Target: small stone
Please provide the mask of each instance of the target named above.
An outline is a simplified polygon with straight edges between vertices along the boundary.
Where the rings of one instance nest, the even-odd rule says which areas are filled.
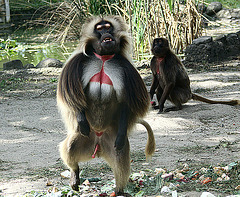
[[[71,173],[70,172],[69,170],[65,170],[65,171],[61,173],[61,176],[64,178],[70,178]]]

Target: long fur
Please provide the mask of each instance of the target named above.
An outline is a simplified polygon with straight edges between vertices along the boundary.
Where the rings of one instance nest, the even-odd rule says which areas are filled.
[[[81,82],[82,69],[80,65],[79,66],[80,61],[83,57],[83,55],[79,54],[77,55],[76,55],[66,63],[61,74],[59,78],[57,93],[57,97],[58,105],[60,106],[63,104],[68,106],[73,111],[80,111],[86,107],[86,101],[85,94],[84,94]]]

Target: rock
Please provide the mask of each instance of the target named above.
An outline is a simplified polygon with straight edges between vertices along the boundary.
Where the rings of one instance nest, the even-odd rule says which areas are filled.
[[[47,58],[41,61],[37,64],[36,68],[43,68],[52,67],[61,68],[63,65],[64,64],[60,61],[56,59],[52,58]]]
[[[222,10],[222,4],[219,2],[211,2],[207,8],[206,10],[206,14],[210,16],[213,16],[214,15],[221,10]]]
[[[208,43],[213,41],[211,40],[213,40],[211,36],[203,36],[199,38],[193,40],[192,44],[196,44],[196,45]]]
[[[229,56],[235,56],[240,54],[240,39],[237,34],[233,33],[231,33],[226,36],[227,47],[226,45],[226,50]]]
[[[21,60],[14,60],[4,63],[3,64],[3,70],[19,69],[23,69],[23,62],[22,64]]]
[[[216,62],[224,60],[226,60],[230,57],[238,56],[240,53],[240,31],[235,33],[230,33],[226,35],[221,35],[217,37],[213,40],[213,38],[209,36],[205,36],[195,39],[192,44],[187,46],[185,50],[185,58],[184,63],[186,64],[190,62],[207,63]]]
[[[222,57],[224,54],[223,44],[220,42],[210,42],[208,43],[196,45],[192,45],[192,47],[188,48],[187,46],[186,52],[188,57],[186,59],[191,61],[200,62],[204,63],[209,62],[219,61]]]
[[[216,15],[218,18],[223,19],[221,18],[232,19],[240,19],[240,8],[235,8],[237,9],[223,9],[219,11]]]

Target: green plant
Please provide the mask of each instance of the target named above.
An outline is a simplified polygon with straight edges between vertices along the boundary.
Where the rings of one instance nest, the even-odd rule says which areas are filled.
[[[67,39],[72,37],[78,39],[80,35],[81,26],[86,17],[97,15],[110,15],[117,14],[123,16],[129,24],[134,50],[134,58],[138,60],[148,57],[151,52],[151,46],[152,40],[156,37],[167,37],[172,48],[177,53],[181,53],[187,45],[191,44],[192,40],[200,36],[201,36],[201,17],[196,7],[196,0],[186,0],[184,4],[182,4],[177,0],[170,0],[166,1],[162,0],[158,1],[142,0],[128,0],[124,1],[118,0],[84,0],[80,1],[76,0],[64,0],[54,4],[49,4],[49,7],[43,15],[41,23],[47,28],[49,28],[49,38],[50,35],[55,37],[57,41],[64,43]]]
[[[21,85],[22,84],[24,80],[22,78],[16,77],[9,77],[11,78],[3,79],[0,83],[0,88],[1,88],[0,90],[4,91],[7,90],[12,90],[18,88],[20,84]]]
[[[6,80],[2,80],[0,83],[0,88],[4,88],[6,84]]]
[[[57,82],[57,78],[50,78],[49,81],[50,82],[52,83]]]
[[[4,56],[6,54],[8,58],[13,54],[17,53],[16,52],[15,50],[14,52],[14,48],[16,48],[18,46],[16,42],[16,40],[6,39],[8,40],[0,39],[0,60],[2,60],[2,56]]]
[[[8,40],[0,39],[0,49],[3,50],[3,49],[8,50],[6,49],[10,50],[9,49],[17,47],[17,45],[16,40],[6,39]]]
[[[166,37],[169,41],[172,48],[177,53],[181,53],[186,46],[192,43],[192,40],[200,36],[201,36],[201,16],[198,12],[195,0],[186,0],[184,4],[180,4],[179,0],[158,1],[142,0],[133,0],[131,5],[129,0],[130,8],[128,12],[132,36],[134,41],[135,57],[139,60],[147,54],[150,54],[151,45],[152,41],[155,37]]]

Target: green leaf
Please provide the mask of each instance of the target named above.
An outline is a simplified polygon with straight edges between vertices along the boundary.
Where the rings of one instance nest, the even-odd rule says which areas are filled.
[[[233,163],[228,164],[229,170],[231,170],[234,166],[239,165],[235,162],[231,162]]]
[[[169,7],[171,12],[173,12],[172,8],[173,6],[173,0],[167,0]]]
[[[144,191],[140,191],[134,196],[136,197],[140,197],[144,196],[145,191],[144,193]]]

